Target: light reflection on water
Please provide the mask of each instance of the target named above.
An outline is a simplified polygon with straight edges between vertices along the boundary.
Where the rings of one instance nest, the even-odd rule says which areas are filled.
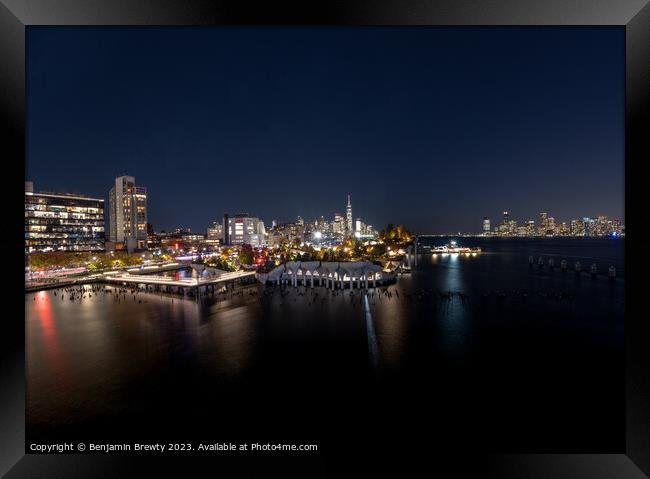
[[[93,408],[97,401],[128,402],[127,388],[146,378],[151,371],[182,365],[206,369],[223,378],[235,376],[245,367],[255,340],[252,330],[253,319],[245,298],[228,299],[210,307],[192,300],[154,294],[139,293],[135,301],[130,293],[115,302],[113,294],[98,293],[81,300],[70,301],[67,293],[61,300],[61,290],[37,292],[35,301],[32,294],[26,295],[27,332],[28,400],[33,414],[44,419],[76,414],[86,406]],[[99,397],[102,391],[110,396],[103,398]]]
[[[361,294],[327,290],[323,288],[265,289],[257,285],[201,301],[157,294],[126,295],[116,302],[113,294],[98,293],[89,298],[73,301],[49,291],[26,295],[28,418],[31,424],[64,424],[102,415],[114,417],[128,410],[146,412],[152,398],[187,398],[199,409],[199,397],[211,402],[261,378],[273,378],[272,392],[290,404],[306,380],[331,391],[361,382],[368,363],[368,328]],[[391,381],[394,376],[417,385],[436,377],[437,395],[449,404],[470,393],[471,379],[485,366],[498,370],[502,357],[513,358],[521,368],[543,370],[559,380],[574,373],[576,357],[598,370],[601,384],[582,383],[565,392],[604,408],[616,399],[606,368],[622,357],[623,283],[528,267],[526,248],[515,252],[488,251],[476,257],[421,255],[412,273],[401,276],[396,284],[370,292],[368,298],[377,344],[379,381]],[[570,293],[573,299],[557,299],[547,293],[555,291]],[[506,291],[504,298],[487,293]],[[452,299],[443,299],[443,294],[452,291]],[[459,293],[468,296],[465,303]]]
[[[445,304],[441,307],[445,309],[445,314],[440,315],[441,323],[440,329],[441,335],[439,344],[447,354],[462,355],[466,350],[466,342],[467,338],[466,325],[468,321],[468,316],[464,306],[461,302],[452,297],[452,299],[445,300]],[[474,258],[459,258],[459,254],[451,254],[447,257],[442,257],[439,266],[445,266],[445,276],[443,281],[448,291],[454,293],[467,291],[463,280],[463,266],[462,261],[470,261]]]

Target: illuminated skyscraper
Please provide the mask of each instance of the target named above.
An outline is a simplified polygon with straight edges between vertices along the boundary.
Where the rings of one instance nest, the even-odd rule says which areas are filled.
[[[490,233],[491,226],[490,223],[490,218],[488,217],[484,217],[483,220],[483,233],[486,234]]]
[[[332,225],[332,229],[334,234],[337,235],[343,235],[345,232],[345,220],[341,214],[339,213],[335,213],[334,218]]]
[[[111,242],[124,245],[128,251],[132,251],[147,248],[147,188],[135,185],[135,178],[130,176],[116,177],[114,185],[109,192],[109,238]]]
[[[352,208],[351,203],[350,194],[348,194],[348,201],[346,209],[346,221],[347,233],[351,235],[354,231],[353,223]]]
[[[367,225],[363,222],[361,218],[357,218],[355,224],[355,236],[358,232],[359,235],[365,235],[366,233]]]
[[[556,232],[556,228],[555,221],[554,217],[548,217],[547,224],[547,229],[546,234],[549,235],[554,235]]]
[[[547,234],[548,226],[548,213],[544,212],[540,213],[540,219],[539,234],[541,235],[545,235]]]

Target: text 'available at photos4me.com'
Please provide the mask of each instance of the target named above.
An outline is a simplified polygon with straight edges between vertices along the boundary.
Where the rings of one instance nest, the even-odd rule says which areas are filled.
[[[319,449],[318,444],[312,443],[255,442],[244,442],[234,443],[230,442],[208,443],[199,442],[173,443],[121,443],[65,442],[63,443],[31,443],[28,448],[30,453],[44,454],[73,453],[157,453],[170,453],[196,452],[219,453],[260,452],[315,452]]]

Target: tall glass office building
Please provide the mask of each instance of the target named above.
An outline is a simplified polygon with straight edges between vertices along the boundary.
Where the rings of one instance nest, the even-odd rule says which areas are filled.
[[[41,251],[100,251],[105,249],[104,215],[104,200],[79,195],[55,193],[48,193],[34,192],[32,182],[26,182],[25,195],[25,253]]]

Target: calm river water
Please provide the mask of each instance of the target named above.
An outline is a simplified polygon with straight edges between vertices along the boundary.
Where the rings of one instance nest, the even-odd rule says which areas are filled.
[[[482,246],[484,253],[476,257],[420,255],[413,273],[402,275],[395,284],[369,292],[367,304],[360,291],[268,287],[253,285],[197,300],[150,293],[122,294],[117,301],[115,291],[89,291],[83,299],[69,300],[70,292],[61,289],[26,294],[27,441],[168,439],[179,441],[197,439],[215,441],[288,440],[320,442],[322,448],[354,447],[380,437],[402,438],[408,444],[415,428],[436,445],[515,452],[615,452],[624,448],[624,239],[468,239],[458,241],[464,246]],[[528,256],[555,258],[556,269],[529,267]],[[594,261],[602,275],[596,279],[571,271],[577,259],[585,272]],[[610,282],[604,274],[614,264],[620,277]],[[443,245],[446,238],[425,238],[430,245]],[[571,269],[563,274],[558,266],[566,258]]]

